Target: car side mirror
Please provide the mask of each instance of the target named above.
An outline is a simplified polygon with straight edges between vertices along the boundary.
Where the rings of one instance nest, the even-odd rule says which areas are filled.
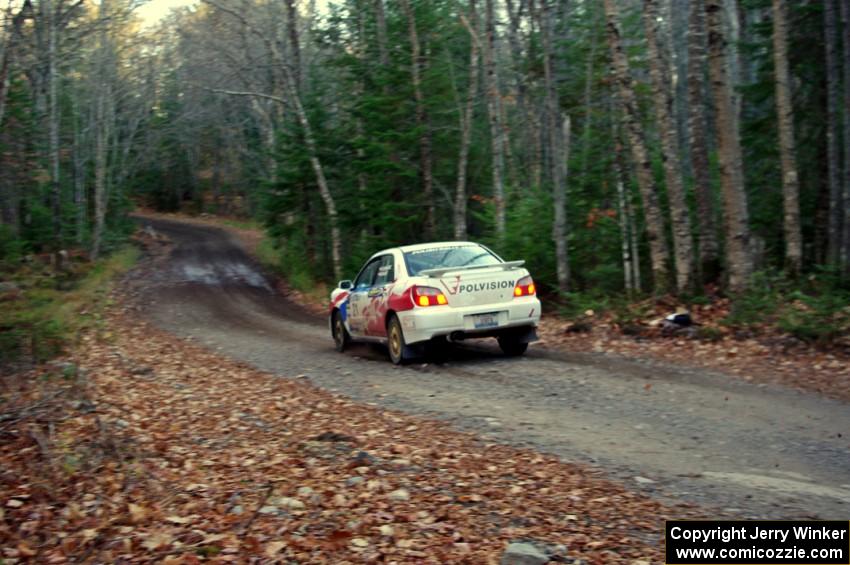
[[[345,290],[352,288],[353,284],[351,280],[340,280],[338,284],[338,288]]]

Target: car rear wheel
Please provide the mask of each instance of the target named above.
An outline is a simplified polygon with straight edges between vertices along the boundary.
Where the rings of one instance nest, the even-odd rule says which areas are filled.
[[[504,354],[508,356],[520,356],[524,354],[528,347],[528,343],[521,341],[516,336],[503,336],[498,338],[499,345]]]
[[[410,358],[409,347],[406,345],[401,325],[397,317],[393,315],[389,320],[387,327],[387,332],[388,340],[387,344],[391,361],[397,365],[402,364]]]
[[[344,351],[350,342],[350,337],[346,329],[339,311],[334,311],[332,319],[332,334],[334,341],[336,350],[340,352]]]
[[[433,338],[425,345],[425,353],[430,360],[437,363],[444,363],[449,359],[451,345],[446,338],[446,337],[443,336],[439,337]]]

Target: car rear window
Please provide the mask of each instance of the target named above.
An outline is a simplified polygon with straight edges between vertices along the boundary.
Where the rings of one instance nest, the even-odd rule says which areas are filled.
[[[404,256],[409,276],[415,276],[424,270],[436,268],[477,266],[482,265],[493,265],[502,263],[501,259],[484,247],[477,245],[467,245],[463,246],[446,246],[423,249],[405,252]]]

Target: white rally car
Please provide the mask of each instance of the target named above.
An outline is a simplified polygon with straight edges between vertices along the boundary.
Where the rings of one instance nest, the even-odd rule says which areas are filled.
[[[343,280],[331,294],[329,313],[330,326],[337,350],[342,351],[350,341],[386,342],[392,362],[398,364],[417,355],[420,345],[444,340],[459,341],[469,338],[495,337],[506,355],[522,355],[530,342],[537,340],[536,329],[541,313],[541,304],[537,297],[534,282],[521,261],[505,262],[485,246],[470,242],[442,242],[390,248],[374,254],[360,271],[354,281]]]

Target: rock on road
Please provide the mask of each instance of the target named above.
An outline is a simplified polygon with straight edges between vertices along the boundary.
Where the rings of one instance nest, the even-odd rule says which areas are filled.
[[[785,519],[809,517],[846,519],[850,511],[850,404],[778,387],[758,385],[705,370],[618,359],[602,355],[555,353],[531,347],[526,358],[503,358],[487,341],[456,348],[445,363],[394,367],[379,347],[357,346],[343,354],[334,351],[326,320],[313,316],[274,291],[274,283],[225,231],[181,222],[145,218],[140,221],[171,238],[174,246],[166,259],[141,265],[131,278],[145,315],[160,327],[283,377],[307,376],[316,385],[361,401],[425,417],[442,419],[496,441],[552,453],[566,460],[586,463],[633,488],[668,501],[675,500],[702,504],[711,511],[743,517]]]

